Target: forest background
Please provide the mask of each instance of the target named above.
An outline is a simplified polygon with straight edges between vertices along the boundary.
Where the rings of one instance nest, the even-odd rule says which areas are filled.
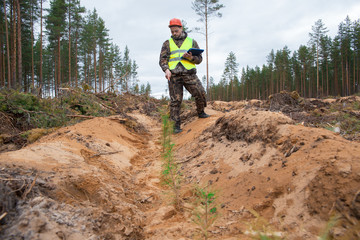
[[[79,0],[54,0],[49,2],[49,8],[44,10],[44,0],[3,0],[0,19],[1,32],[0,45],[0,86],[17,89],[26,92],[32,92],[46,96],[57,96],[60,88],[69,87],[78,87],[95,92],[110,90],[119,92],[144,93],[150,94],[151,90],[150,84],[140,84],[138,73],[138,66],[136,61],[130,58],[130,49],[126,46],[122,51],[109,37],[109,31],[106,27],[104,21],[98,14],[96,10],[88,11],[82,6]],[[360,21],[347,18],[338,25],[338,33],[333,37],[327,35],[328,31],[321,19],[315,22],[309,35],[309,40],[293,52],[286,46],[278,50],[272,50],[266,57],[267,61],[262,66],[244,67],[240,70],[236,59],[236,55],[232,50],[228,55],[224,65],[224,70],[220,79],[210,78],[208,95],[211,100],[222,100],[226,101],[257,98],[265,99],[272,94],[283,90],[296,91],[304,97],[344,96],[353,94],[359,91],[360,65]]]

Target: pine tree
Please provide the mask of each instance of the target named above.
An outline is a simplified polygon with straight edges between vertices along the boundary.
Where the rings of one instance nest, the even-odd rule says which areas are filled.
[[[270,73],[271,71],[270,81],[268,85],[269,91],[269,95],[275,93],[274,80],[274,72],[275,56],[274,50],[272,49],[270,53],[267,57],[267,61],[269,68]]]
[[[218,4],[219,0],[194,0],[194,2],[192,2],[192,8],[195,12],[196,14],[200,16],[199,21],[203,23],[204,23],[205,30],[206,48],[205,53],[206,51],[206,66],[207,86],[206,86],[208,97],[211,99],[209,88],[209,76],[208,57],[209,53],[208,48],[208,39],[209,21],[212,16],[222,17],[222,15],[219,11],[220,9],[224,7],[224,5],[222,4]],[[199,30],[201,29],[196,29]]]
[[[83,14],[85,12],[85,8],[80,5],[80,1],[79,0],[75,0],[74,4],[73,15],[73,24],[75,32],[75,57],[74,61],[75,69],[74,67],[75,74],[74,72],[75,78],[75,87],[78,87],[78,74],[79,70],[78,61],[78,50],[79,32],[80,31],[82,30],[83,17],[80,15]]]
[[[48,15],[46,19],[46,29],[48,30],[49,42],[54,44],[56,42],[56,58],[55,60],[56,65],[55,73],[56,71],[55,84],[55,95],[57,96],[61,81],[61,39],[65,32],[66,22],[65,23],[67,7],[65,1],[66,0],[54,0],[50,2],[50,7]]]
[[[20,5],[20,0],[16,0],[17,18],[17,26],[16,24],[17,30],[17,69],[18,73],[17,76],[19,84],[19,86],[21,86],[23,78],[22,65],[22,47],[21,40],[22,42],[21,27],[22,23]],[[24,86],[26,86],[25,83]]]
[[[358,92],[360,89],[360,85],[359,87],[360,81],[360,19],[353,23],[353,34],[352,39],[353,37],[354,55],[354,83],[355,87],[354,88],[355,92]]]
[[[151,93],[151,86],[148,81],[145,88],[145,93],[148,97]]]
[[[4,12],[5,32],[6,30],[6,45],[7,63],[8,79],[8,88],[10,88],[12,87],[11,80],[11,72],[10,55],[9,39],[8,28],[8,22],[6,8],[6,0],[3,0]],[[4,81],[5,83],[5,78]]]
[[[310,97],[310,93],[309,91],[308,95],[306,93],[306,84],[308,80],[308,70],[310,67],[310,55],[308,47],[302,45],[299,47],[298,54],[298,58],[300,62],[301,68],[301,73],[300,82],[301,80],[300,89],[301,89],[300,94],[305,97],[306,96]]]
[[[309,33],[310,39],[310,43],[311,45],[315,45],[316,49],[316,57],[317,76],[316,93],[318,98],[319,96],[319,54],[320,50],[319,50],[322,39],[326,36],[325,35],[328,31],[324,24],[323,24],[321,19],[317,20],[319,21],[316,21],[314,26],[312,26],[313,33]]]
[[[121,71],[123,76],[124,76],[122,84],[122,90],[126,92],[130,91],[129,90],[130,81],[131,77],[131,66],[130,52],[128,47],[126,46],[124,51],[124,55],[122,61],[123,62],[122,71]]]
[[[105,26],[105,22],[104,21],[101,17],[99,17],[97,23],[96,30],[97,40],[99,52],[99,81],[100,91],[105,87],[104,70],[104,66],[103,68],[104,62],[104,55],[107,50],[109,46],[108,30]]]
[[[225,68],[222,77],[227,80],[230,84],[231,94],[226,97],[229,99],[229,97],[232,102],[234,99],[234,82],[236,77],[238,73],[238,65],[239,65],[236,61],[236,57],[234,53],[231,51],[228,56],[225,63]]]
[[[43,54],[42,56],[43,50],[43,0],[40,0],[40,49],[39,53],[40,51],[39,57],[40,55],[39,66],[39,83],[38,85],[40,89],[42,89],[43,81]]]
[[[321,38],[320,45],[320,51],[319,55],[321,56],[321,60],[322,72],[323,72],[322,77],[322,84],[323,94],[325,91],[326,88],[326,95],[328,95],[330,94],[329,90],[330,88],[329,77],[329,61],[331,45],[331,38],[328,36],[323,36],[325,37]],[[324,81],[324,80],[324,76],[326,79],[326,87]]]
[[[340,43],[341,59],[342,83],[343,95],[349,95],[351,94],[350,83],[350,75],[351,47],[351,38],[352,34],[351,23],[349,16],[347,16],[344,22],[340,23],[338,32]]]

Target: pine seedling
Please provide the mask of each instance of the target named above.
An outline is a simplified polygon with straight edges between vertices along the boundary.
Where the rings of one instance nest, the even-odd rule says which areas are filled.
[[[171,137],[173,130],[173,123],[169,120],[169,116],[166,114],[162,115],[163,127],[162,143],[163,147],[163,151],[162,156],[163,160],[162,169],[162,179],[164,184],[170,188],[173,194],[174,203],[176,210],[181,210],[180,187],[181,179],[181,175],[179,171],[179,167],[175,160],[174,161],[173,150],[174,145],[171,141]]]
[[[335,216],[337,215],[333,216],[332,216],[329,220],[326,225],[326,227],[321,235],[321,236],[318,237],[319,240],[325,240],[330,239],[330,233],[334,226],[339,223],[340,216]]]
[[[165,113],[163,113],[162,116],[162,139],[163,153],[167,151],[167,149],[171,144],[171,136],[173,132],[173,122],[169,120],[169,115]]]
[[[246,231],[246,233],[248,233],[254,237],[251,238],[255,239],[266,240],[278,240],[283,239],[283,233],[274,231],[272,227],[269,222],[253,209],[248,210],[255,218],[252,222],[248,224],[250,227],[250,232]]]
[[[202,188],[198,186],[195,189],[196,205],[195,209],[193,213],[193,220],[195,224],[197,224],[200,228],[202,236],[204,239],[208,239],[209,235],[209,229],[213,224],[218,216],[217,205],[217,199],[216,192],[208,189],[208,187]]]

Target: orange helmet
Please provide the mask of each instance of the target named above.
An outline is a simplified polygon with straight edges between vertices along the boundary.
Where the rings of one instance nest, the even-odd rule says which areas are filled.
[[[180,19],[174,18],[170,20],[169,27],[175,26],[179,26],[182,27],[182,24]]]

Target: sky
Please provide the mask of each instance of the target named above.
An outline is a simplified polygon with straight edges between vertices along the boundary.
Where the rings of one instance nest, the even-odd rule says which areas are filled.
[[[333,38],[337,34],[339,25],[348,15],[352,22],[360,19],[360,0],[354,0],[243,0],[219,0],[225,7],[220,10],[221,18],[214,17],[209,20],[209,75],[218,83],[223,73],[226,59],[231,51],[235,53],[240,73],[242,68],[266,65],[266,58],[273,48],[275,52],[286,46],[291,50],[291,54],[302,45],[307,45],[312,28],[317,20],[321,19],[325,26],[329,30],[328,35]],[[203,27],[203,23],[198,21],[199,17],[192,8],[192,0],[180,0],[176,1],[162,0],[80,0],[81,4],[90,12],[95,8],[109,30],[109,35],[113,43],[117,44],[122,52],[128,45],[131,59],[135,60],[138,66],[138,76],[141,84],[150,83],[153,97],[167,96],[167,81],[159,65],[159,55],[163,42],[170,38],[169,19],[178,18],[186,21],[188,28]],[[205,49],[205,35],[192,31],[188,35],[196,40],[201,48]],[[206,67],[205,54],[203,54],[203,62],[197,66],[197,74],[200,79],[206,74]]]

